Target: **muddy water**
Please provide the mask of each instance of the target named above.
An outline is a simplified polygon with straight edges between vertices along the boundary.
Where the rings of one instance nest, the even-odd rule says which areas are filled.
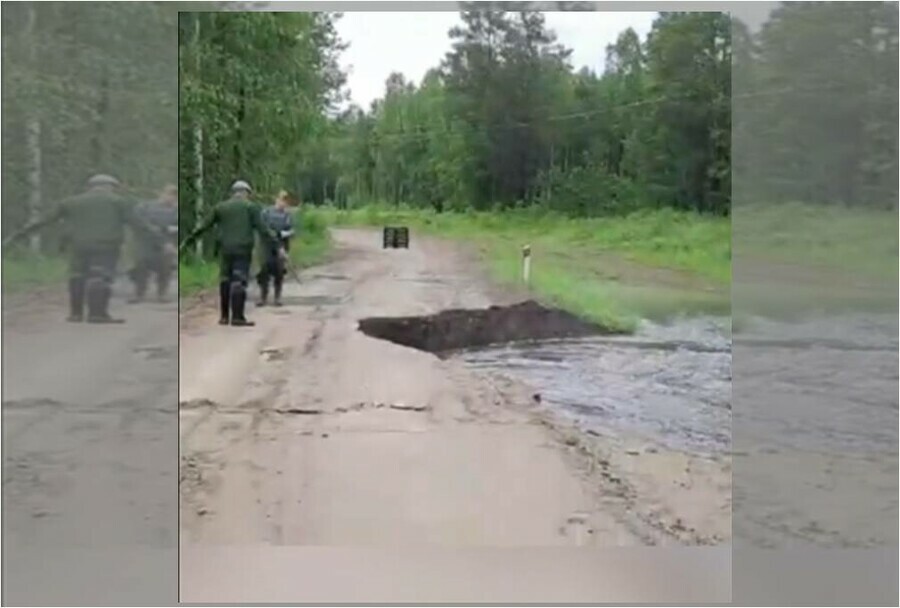
[[[814,318],[788,323],[751,319],[734,341],[741,372],[734,385],[742,407],[735,414],[741,434],[735,450],[764,444],[769,449],[807,450],[850,453],[881,451],[897,453],[897,360],[898,340],[896,316],[848,315],[842,317]]]
[[[642,437],[670,448],[705,454],[723,453],[731,449],[731,348],[730,321],[717,318],[694,318],[661,324],[646,321],[634,335],[522,343],[468,351],[458,355],[473,368],[506,376],[526,383],[539,393],[541,404],[575,420],[582,428],[604,434],[612,432]]]

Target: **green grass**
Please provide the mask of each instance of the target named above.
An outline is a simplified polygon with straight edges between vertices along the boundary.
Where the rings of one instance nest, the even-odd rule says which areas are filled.
[[[43,256],[21,251],[13,251],[8,254],[4,253],[2,263],[2,288],[13,292],[24,291],[53,284],[60,284],[66,280],[68,262],[62,257]]]
[[[296,234],[291,243],[290,258],[293,266],[298,269],[308,267],[322,262],[330,252],[331,243],[325,219],[318,214],[303,212]],[[218,265],[215,261],[194,259],[185,256],[179,262],[179,297],[191,296],[201,291],[213,288],[218,284]],[[254,269],[259,267],[258,252],[254,256]]]
[[[572,219],[535,210],[437,214],[429,210],[373,205],[344,212],[328,208],[317,211],[332,225],[407,225],[416,231],[475,244],[498,281],[520,282],[520,246],[531,243],[534,254],[532,289],[537,296],[583,316],[613,325],[630,326],[639,317],[662,317],[699,312],[731,314],[732,257],[739,270],[733,285],[735,314],[801,319],[813,312],[881,311],[896,308],[898,267],[897,211],[791,203],[736,206],[731,218],[716,218],[664,209],[643,211],[621,218]],[[666,269],[655,276],[652,269]],[[735,254],[732,256],[732,228]]]
[[[735,208],[733,215],[735,229],[735,247],[740,257],[755,258],[766,261],[819,267],[824,270],[850,273],[856,276],[896,280],[898,273],[898,247],[897,212],[827,205],[817,206],[799,203],[787,203],[776,205],[749,205]]]
[[[736,314],[748,314],[787,319],[806,317],[811,314],[831,314],[855,312],[887,312],[897,310],[898,249],[897,212],[838,206],[786,203],[777,205],[748,205],[735,208],[733,216],[738,279],[734,289]]]
[[[346,211],[327,208],[316,209],[316,213],[331,225],[407,225],[414,231],[466,242],[477,247],[495,279],[512,285],[521,281],[521,246],[531,244],[533,260],[530,289],[541,299],[608,327],[627,331],[634,328],[639,318],[701,311],[728,314],[729,304],[727,289],[730,278],[730,220],[668,210],[644,212],[613,218],[576,219],[530,210],[506,212],[435,213],[429,210],[374,205]],[[645,270],[662,268],[656,273],[665,275],[667,285],[658,284]]]
[[[575,219],[553,214],[530,211],[450,213],[437,214],[429,210],[373,206],[347,211],[325,208],[314,211],[332,225],[384,225],[392,223],[402,223],[433,234],[454,238],[488,239],[530,244],[535,248],[543,246],[550,252],[561,251],[572,253],[615,252],[639,263],[685,271],[715,281],[727,283],[730,279],[730,221],[726,218],[715,218],[666,209],[635,213],[624,217],[608,218]]]

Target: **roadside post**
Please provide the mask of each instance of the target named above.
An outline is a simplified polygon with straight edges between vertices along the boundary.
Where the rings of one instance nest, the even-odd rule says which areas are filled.
[[[522,251],[523,282],[527,285],[531,284],[530,283],[531,257],[531,248],[530,244],[523,246]]]

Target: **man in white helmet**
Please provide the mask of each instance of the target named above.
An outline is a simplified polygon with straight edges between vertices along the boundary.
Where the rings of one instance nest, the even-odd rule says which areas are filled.
[[[266,227],[262,220],[260,207],[249,198],[251,191],[250,185],[241,179],[231,186],[231,197],[215,206],[210,214],[185,240],[181,246],[182,250],[199,235],[215,225],[219,250],[220,280],[220,325],[249,326],[255,325],[245,317],[245,308],[252,256],[257,233],[269,245],[278,247],[278,255],[285,256],[285,252],[278,242],[277,236]]]
[[[3,241],[5,246],[51,223],[62,222],[69,248],[70,266],[68,283],[70,306],[69,322],[85,321],[84,307],[87,303],[87,323],[121,323],[122,320],[111,317],[108,310],[113,281],[124,238],[124,228],[126,224],[143,238],[158,241],[163,238],[159,232],[135,215],[133,202],[119,191],[119,180],[105,174],[96,174],[88,180],[85,192],[62,201],[45,216],[27,225]]]

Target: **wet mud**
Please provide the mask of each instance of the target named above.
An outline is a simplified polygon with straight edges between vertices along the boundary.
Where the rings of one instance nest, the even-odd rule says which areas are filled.
[[[609,329],[587,322],[564,311],[545,307],[532,300],[509,306],[495,306],[479,310],[456,309],[444,311],[435,315],[406,317],[373,317],[359,321],[359,329],[368,336],[440,355],[464,349],[514,342],[607,335],[617,333]]]
[[[644,322],[634,335],[578,338],[504,345],[468,350],[457,355],[475,371],[504,376],[531,386],[535,390],[534,401],[543,407],[575,421],[586,431],[615,432],[643,438],[671,449],[697,454],[724,454],[731,450],[731,339],[727,332],[727,319],[698,318],[674,321],[667,324]]]

